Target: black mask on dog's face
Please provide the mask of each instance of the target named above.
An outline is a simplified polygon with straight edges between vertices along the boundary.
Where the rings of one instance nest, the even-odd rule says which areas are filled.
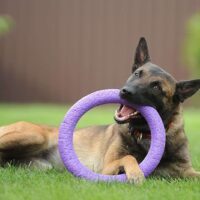
[[[177,82],[171,75],[158,66],[150,62],[150,58],[146,41],[144,38],[141,38],[137,47],[133,66],[131,75],[122,89],[121,88],[120,94],[121,98],[125,99],[131,103],[141,105],[145,105],[154,107],[159,113],[164,123],[165,127],[167,127],[173,114],[173,112],[177,106],[187,98],[195,93],[200,87],[200,80],[197,80]],[[119,123],[129,123],[130,127],[142,131],[149,131],[149,129],[146,121],[139,112],[134,109],[124,105],[121,105],[115,114],[115,120]]]

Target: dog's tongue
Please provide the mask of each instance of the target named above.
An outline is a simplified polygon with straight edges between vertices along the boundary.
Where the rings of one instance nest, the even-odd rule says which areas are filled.
[[[134,109],[124,105],[123,106],[118,112],[118,113],[121,117],[128,116],[134,112],[135,110]]]
[[[116,110],[115,115],[115,119],[120,122],[123,122],[127,120],[133,116],[134,114],[135,112],[136,114],[136,110],[130,107],[123,105],[122,104],[118,110]]]

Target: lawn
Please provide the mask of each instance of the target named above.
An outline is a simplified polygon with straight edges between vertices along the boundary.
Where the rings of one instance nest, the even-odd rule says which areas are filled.
[[[142,186],[138,187],[130,184],[114,183],[95,183],[77,179],[66,171],[62,172],[54,170],[50,170],[46,172],[19,168],[10,167],[5,169],[0,168],[0,200],[25,200],[23,199],[32,200],[42,199],[49,200],[57,199],[88,200],[109,199],[114,200],[131,199],[178,199],[200,199],[200,180],[171,180],[148,178]],[[24,120],[36,123],[45,124],[56,126],[61,122],[68,107],[64,106],[40,104],[0,104],[0,125],[3,125],[15,122],[20,120]],[[189,141],[193,164],[195,168],[200,170],[200,151],[198,138],[200,138],[199,132],[200,126],[200,110],[196,109],[186,109],[184,115],[186,124],[185,126]],[[115,108],[113,107],[104,106],[95,109],[89,112],[83,117],[78,125],[80,127],[96,124],[105,124],[113,122],[113,113]]]

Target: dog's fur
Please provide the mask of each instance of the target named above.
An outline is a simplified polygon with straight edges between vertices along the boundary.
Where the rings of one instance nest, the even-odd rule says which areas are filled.
[[[187,98],[193,95],[200,87],[200,80],[183,81],[178,82],[168,73],[161,68],[151,63],[145,38],[141,38],[137,47],[131,75],[120,93],[121,97],[131,102],[142,105],[150,105],[157,109],[164,123],[166,130],[166,146],[164,155],[159,165],[153,174],[165,177],[200,177],[200,173],[195,171],[192,167],[190,156],[188,150],[188,144],[184,129],[182,110],[182,102]],[[93,171],[104,174],[117,174],[125,172],[130,182],[141,183],[144,179],[144,175],[137,163],[141,162],[147,154],[150,144],[150,138],[149,129],[144,118],[139,113],[137,117],[131,117],[125,120],[119,120],[120,118],[115,116],[117,123],[106,126],[98,126],[81,129],[76,131],[74,137],[74,146],[77,154],[81,162]],[[42,169],[57,168],[64,168],[59,156],[57,148],[58,136],[58,129],[45,126],[41,126],[26,122],[17,122],[17,123],[5,126],[0,128],[0,165],[5,167],[8,163],[16,165],[23,165]],[[116,115],[121,113],[122,105]]]

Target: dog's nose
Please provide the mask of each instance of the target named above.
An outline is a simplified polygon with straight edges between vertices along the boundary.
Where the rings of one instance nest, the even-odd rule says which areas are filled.
[[[132,95],[132,93],[130,89],[126,87],[122,88],[120,91],[120,95],[121,97],[130,96]]]

